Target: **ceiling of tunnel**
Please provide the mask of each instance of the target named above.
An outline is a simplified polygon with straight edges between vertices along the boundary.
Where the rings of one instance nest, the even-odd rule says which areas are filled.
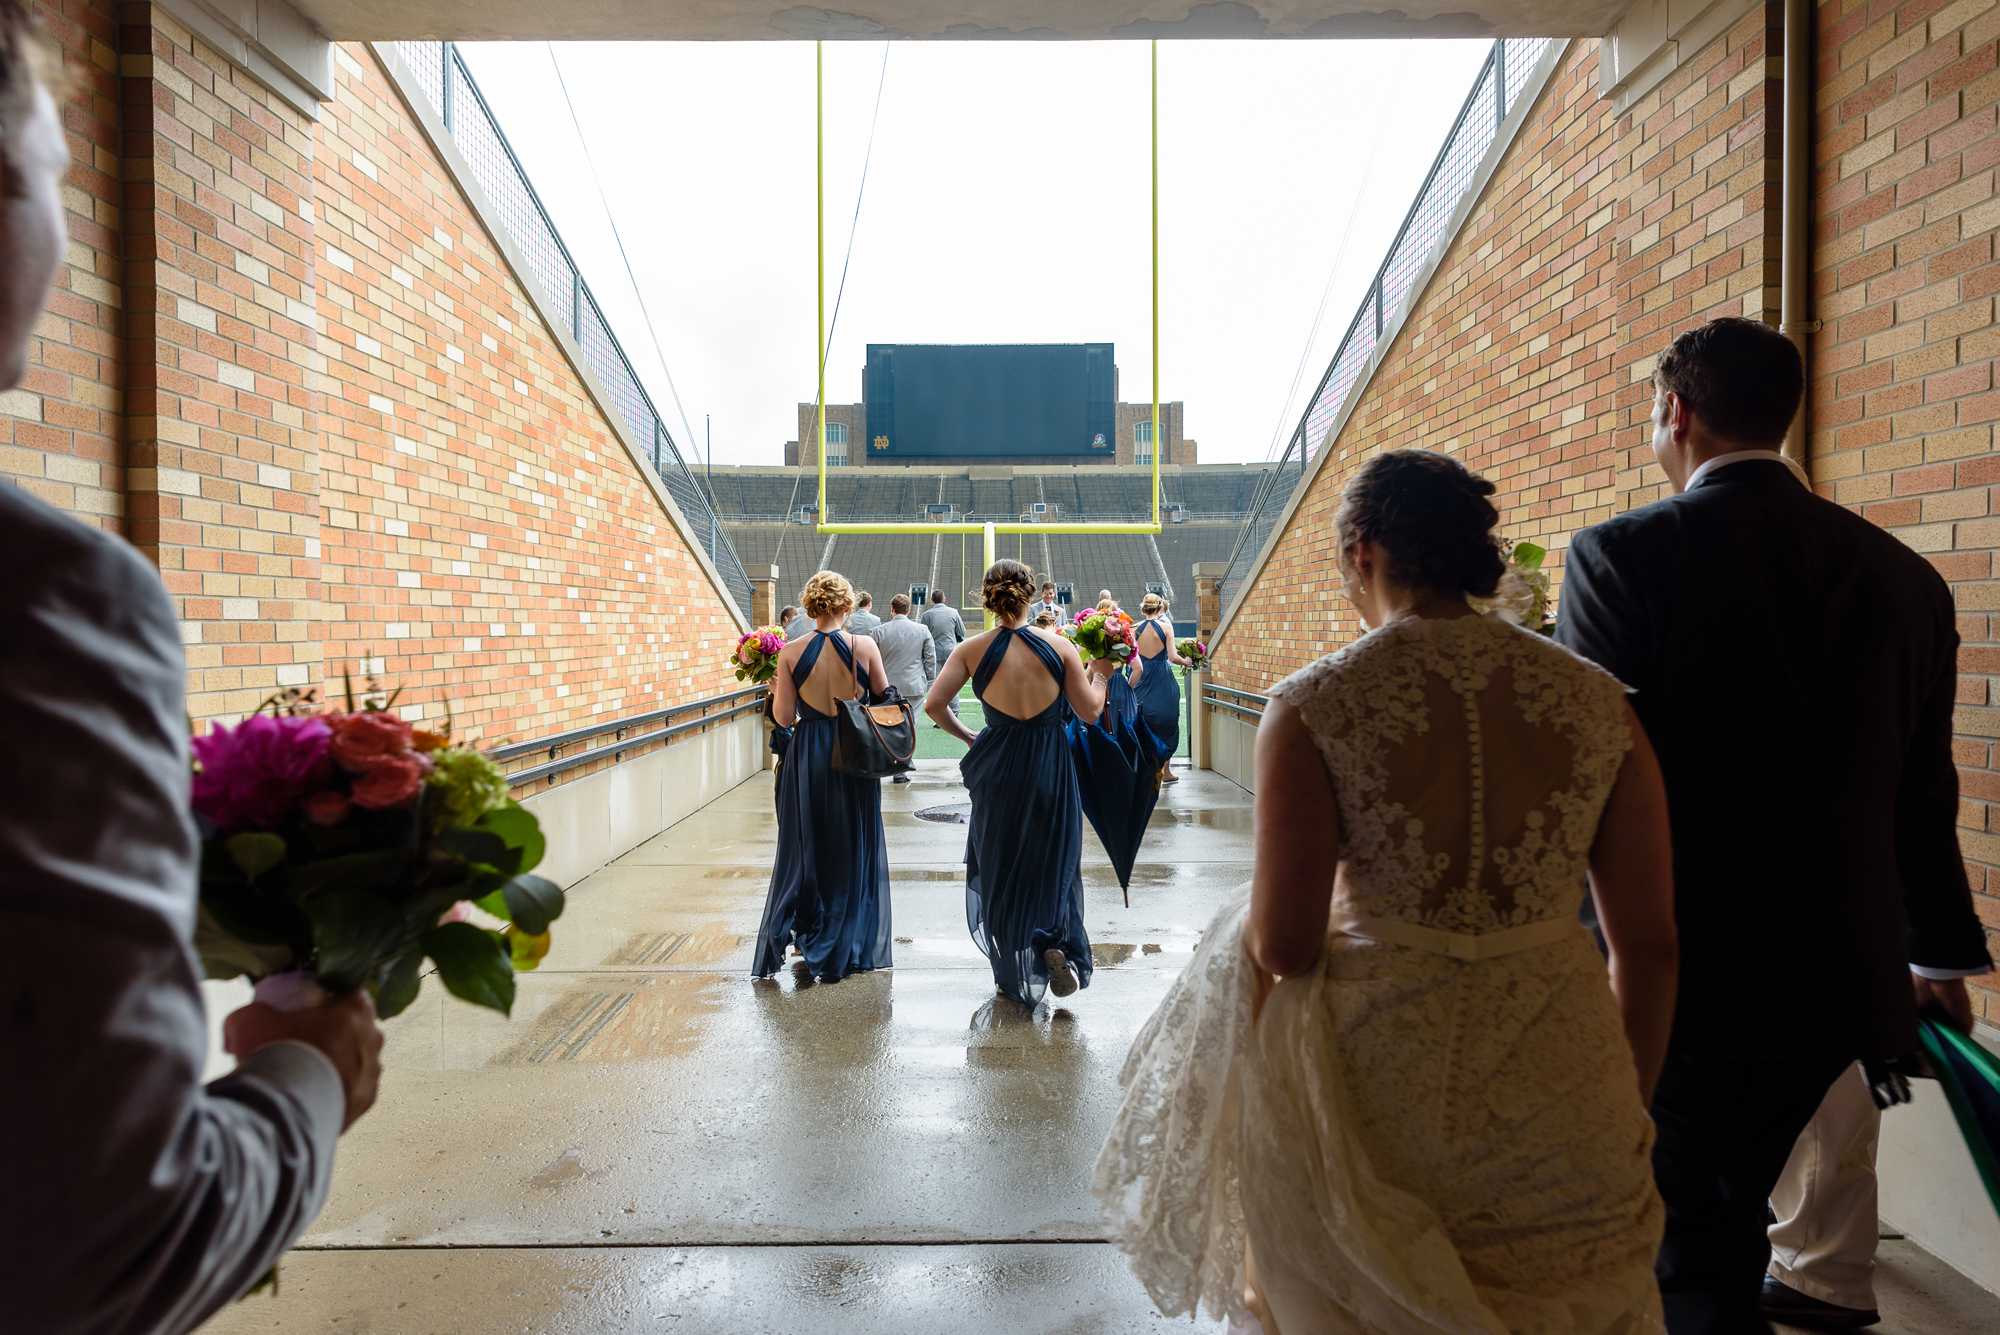
[[[1602,35],[1632,6],[1632,0],[1408,0],[1395,9],[1365,0],[948,0],[841,0],[841,8],[786,3],[780,0],[397,0],[290,0],[329,37],[340,40],[754,40],[1011,39],[1017,40],[1187,38],[1456,38]]]

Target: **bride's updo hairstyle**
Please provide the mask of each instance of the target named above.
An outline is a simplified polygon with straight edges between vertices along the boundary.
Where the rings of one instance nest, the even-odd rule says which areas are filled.
[[[831,571],[820,571],[808,580],[801,595],[801,604],[805,614],[816,619],[841,615],[852,608],[854,600],[853,590],[849,581],[839,573]]]
[[[1032,573],[1020,561],[1002,558],[989,568],[983,580],[982,601],[984,608],[1004,618],[1011,619],[1021,614],[1033,599],[1036,591]]]
[[[1462,594],[1484,599],[1493,596],[1506,569],[1492,532],[1500,516],[1489,498],[1497,488],[1447,455],[1419,449],[1397,449],[1380,453],[1364,464],[1347,486],[1336,519],[1336,534],[1344,564],[1361,539],[1373,540],[1387,552],[1390,577],[1408,588],[1446,596]]]

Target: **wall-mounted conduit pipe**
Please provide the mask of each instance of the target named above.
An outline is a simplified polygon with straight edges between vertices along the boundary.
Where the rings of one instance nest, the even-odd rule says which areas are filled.
[[[1813,107],[1813,0],[1785,0],[1783,25],[1782,189],[1780,330],[1794,343],[1806,368],[1805,394],[1785,440],[1784,452],[1811,478],[1808,429],[1811,389],[1810,335],[1821,329],[1821,323],[1811,318],[1811,203]]]

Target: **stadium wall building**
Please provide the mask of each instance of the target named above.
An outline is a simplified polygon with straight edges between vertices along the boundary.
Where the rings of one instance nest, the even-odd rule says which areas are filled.
[[[866,438],[866,404],[827,404],[829,467],[902,466],[903,460],[872,459],[863,444]],[[1153,405],[1149,402],[1137,404],[1120,402],[1115,405],[1115,425],[1111,450],[1102,458],[1080,458],[1074,462],[1083,466],[1151,464],[1144,451],[1151,434]],[[1159,433],[1166,446],[1161,458],[1162,465],[1197,465],[1197,442],[1184,436],[1184,403],[1176,401],[1160,403]],[[802,458],[807,467],[816,463],[815,403],[798,403],[798,437],[784,444],[784,464],[796,467],[802,462],[801,440],[808,442]],[[1049,455],[1023,454],[994,458],[965,456],[930,460],[938,465],[973,465],[1004,464],[1032,468],[1048,464]]]

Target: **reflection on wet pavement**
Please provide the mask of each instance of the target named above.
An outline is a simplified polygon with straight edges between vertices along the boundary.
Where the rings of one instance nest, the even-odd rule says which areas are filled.
[[[552,1331],[991,1328],[1117,1332],[1164,1328],[1117,1252],[1100,1243],[1088,1175],[1118,1097],[1117,1067],[1221,900],[1249,875],[1248,795],[1210,774],[1194,773],[1167,791],[1132,878],[1129,908],[1093,835],[1086,835],[1084,894],[1097,969],[1089,989],[1031,1012],[994,995],[988,966],[965,931],[962,827],[914,819],[916,810],[964,801],[954,764],[927,762],[913,785],[883,786],[892,871],[895,968],[822,985],[796,971],[754,982],[747,975],[776,837],[766,774],[577,884],[544,967],[522,977],[511,1018],[461,1005],[433,987],[389,1026],[382,1100],[343,1142],[332,1194],[275,1298],[258,1297],[218,1315],[208,1330]]]

